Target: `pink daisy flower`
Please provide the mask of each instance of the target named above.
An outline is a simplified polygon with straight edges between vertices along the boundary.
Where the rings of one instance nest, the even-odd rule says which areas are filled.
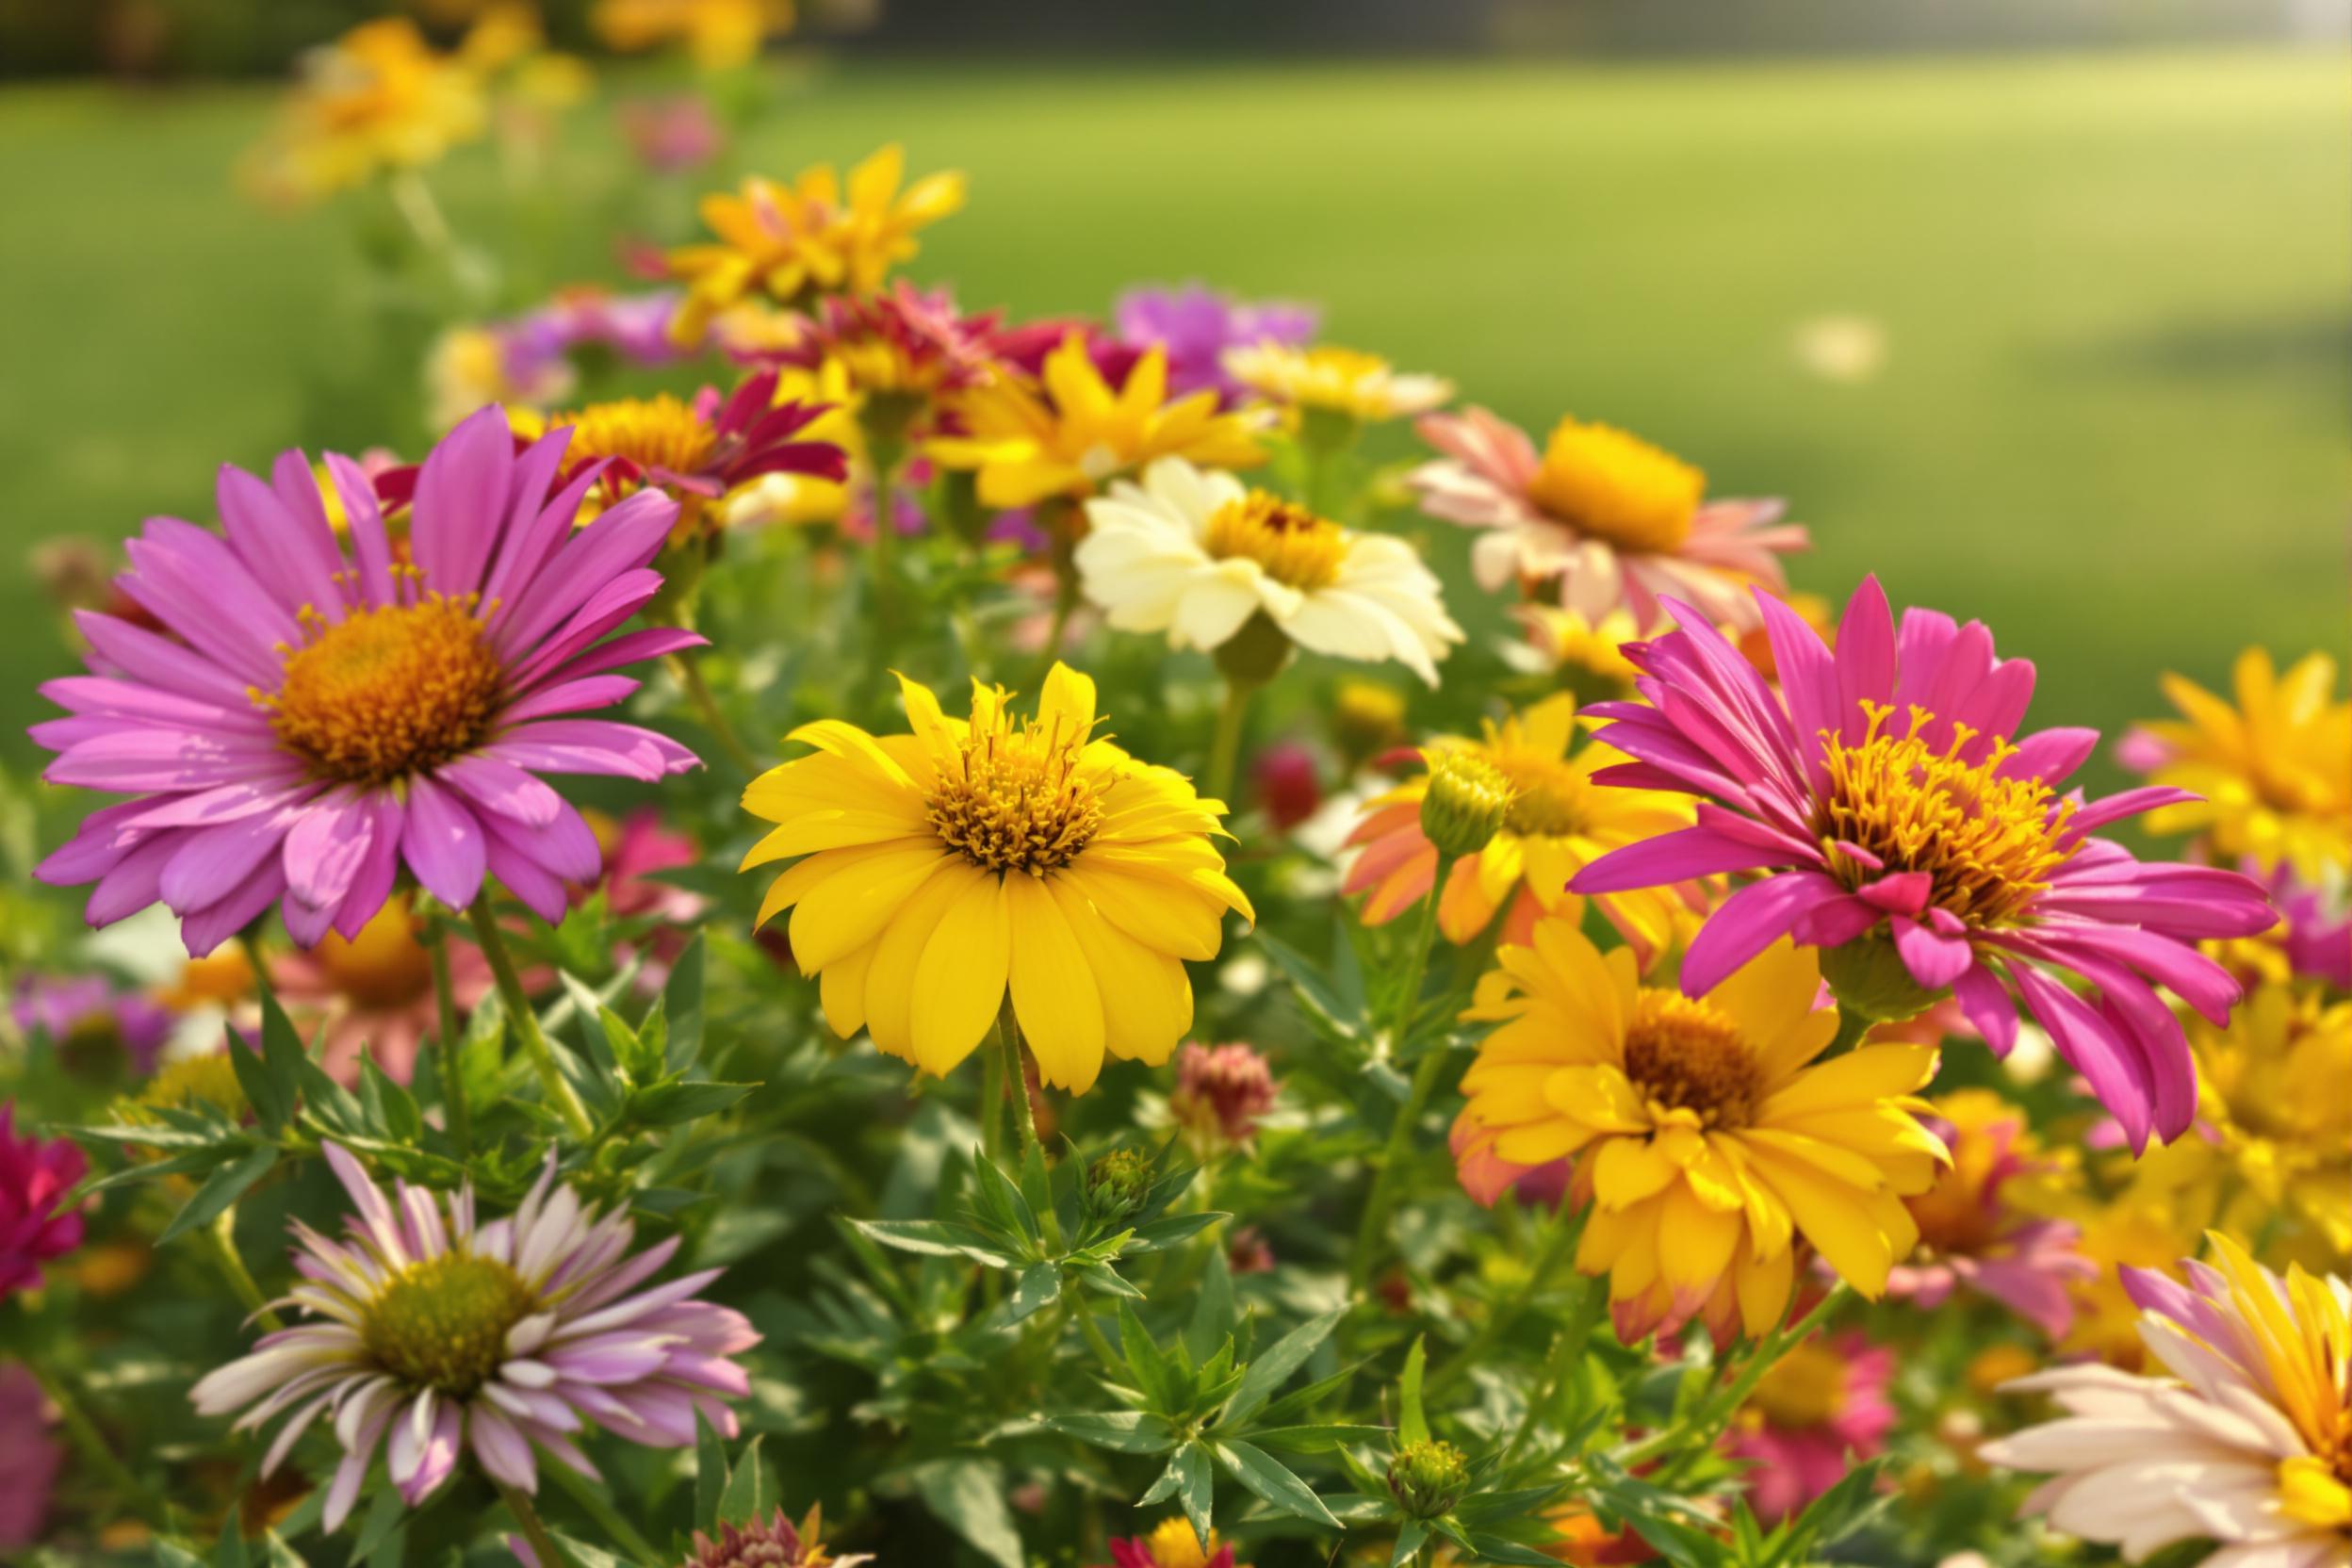
[[[494,1481],[535,1494],[539,1449],[592,1479],[598,1474],[572,1439],[589,1422],[647,1447],[685,1447],[695,1442],[697,1413],[728,1437],[738,1426],[725,1399],[748,1394],[747,1375],[729,1359],[760,1340],[740,1313],[692,1298],[722,1272],[713,1268],[643,1289],[679,1247],[676,1235],[630,1258],[634,1227],[624,1210],[605,1216],[556,1182],[553,1159],[512,1217],[477,1226],[470,1184],[451,1197],[398,1183],[388,1199],[347,1151],[329,1142],[323,1153],[356,1207],[340,1243],[295,1222],[294,1269],[302,1277],[277,1305],[313,1319],[263,1336],[253,1352],[205,1376],[190,1392],[200,1414],[243,1413],[237,1430],[287,1417],[265,1455],[262,1476],[273,1473],[306,1429],[325,1417],[343,1451],[324,1502],[323,1527],[332,1532],[349,1516],[378,1449],[404,1502],[416,1507],[444,1483],[468,1450]]]
[[[1531,589],[1555,582],[1560,604],[1597,627],[1612,611],[1626,610],[1642,631],[1662,621],[1661,601],[1669,594],[1691,603],[1714,621],[1745,629],[1756,624],[1745,589],[1754,582],[1780,592],[1787,586],[1780,556],[1810,546],[1804,527],[1779,524],[1785,505],[1777,499],[1705,499],[1705,474],[1639,437],[1608,425],[1562,418],[1540,453],[1525,432],[1483,408],[1469,407],[1459,413],[1432,413],[1416,422],[1416,432],[1443,455],[1407,476],[1429,514],[1484,531],[1473,546],[1473,571],[1490,593],[1518,582]]]
[[[597,468],[555,488],[571,433],[562,428],[517,453],[502,411],[486,407],[438,444],[417,476],[407,560],[395,560],[371,482],[346,457],[326,458],[350,528],[338,539],[301,451],[282,454],[269,482],[224,466],[218,489],[227,536],[174,518],[155,518],[131,543],[123,588],[164,626],[160,634],[102,613],[81,613],[90,674],[49,682],[41,692],[74,715],[34,727],[33,738],[58,754],[48,779],[134,797],[97,810],[37,873],[55,886],[96,882],[85,913],[103,926],[160,900],[180,916],[187,949],[202,956],[277,903],[293,939],[309,947],[331,930],[356,938],[406,873],[448,906],[465,908],[492,874],[545,919],[562,918],[564,882],[594,879],[601,864],[594,833],[539,773],[605,774],[650,781],[698,764],[692,751],[652,730],[580,715],[618,703],[639,684],[616,668],[703,642],[686,630],[653,628],[608,637],[656,595],[662,579],[651,568],[678,508],[659,491],[640,491],[575,533],[574,515]]]
[[[1769,1526],[1793,1515],[1842,1480],[1856,1462],[1882,1453],[1897,1414],[1886,1394],[1896,1366],[1892,1350],[1871,1345],[1857,1332],[1826,1339],[1816,1337],[1798,1346],[1765,1373],[1724,1440],[1725,1451],[1748,1463],[1747,1502],[1759,1520]]]
[[[0,1364],[0,1454],[8,1457],[0,1465],[0,1552],[17,1552],[39,1543],[46,1526],[53,1488],[63,1462],[64,1451],[50,1430],[55,1419],[40,1383],[28,1368],[16,1364]]]
[[[18,1136],[13,1129],[14,1102],[0,1102],[0,1299],[41,1283],[42,1264],[77,1247],[83,1239],[84,1222],[79,1211],[60,1209],[61,1200],[84,1175],[88,1161],[77,1146],[63,1138],[46,1142],[29,1135]]]
[[[1782,936],[1824,949],[1823,971],[1847,1008],[1879,1021],[1912,1016],[1949,988],[1997,1054],[2012,1049],[2022,1005],[2122,1125],[2134,1148],[2187,1131],[2197,1106],[2194,1063],[2179,1020],[2154,988],[2165,986],[2219,1026],[2241,993],[2236,980],[2193,943],[2258,933],[2276,920],[2260,886],[2237,873],[2176,862],[2143,863],[2096,830],[2185,795],[2176,788],[2142,787],[2096,802],[2058,791],[2098,743],[2094,729],[2020,730],[2035,678],[2029,661],[1996,659],[1989,630],[1921,609],[1905,612],[1899,632],[1879,582],[1869,578],[1849,602],[1832,652],[1785,604],[1757,592],[1780,681],[1775,691],[1697,609],[1669,600],[1682,629],[1626,647],[1644,701],[1596,704],[1607,742],[1638,760],[1595,776],[1608,783],[1700,795],[1696,825],[1613,851],[1576,874],[1570,890],[1598,895],[1714,874],[1762,873],[1715,909],[1692,941],[1680,972],[1684,991],[1699,997]]]

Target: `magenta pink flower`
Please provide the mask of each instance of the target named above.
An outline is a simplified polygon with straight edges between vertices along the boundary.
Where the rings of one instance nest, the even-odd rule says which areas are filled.
[[[40,1382],[26,1367],[0,1364],[0,1454],[7,1457],[0,1464],[0,1552],[14,1552],[31,1546],[41,1539],[46,1524],[53,1487],[64,1457],[62,1446],[51,1433],[52,1419]]]
[[[204,1377],[190,1392],[198,1412],[208,1416],[242,1411],[238,1430],[286,1417],[262,1463],[267,1478],[314,1423],[326,1419],[344,1453],[325,1497],[323,1527],[332,1532],[347,1518],[380,1448],[389,1480],[414,1508],[447,1481],[466,1451],[498,1483],[535,1493],[539,1451],[594,1479],[598,1473],[573,1440],[588,1422],[647,1447],[687,1447],[695,1441],[697,1413],[729,1437],[738,1426],[726,1399],[748,1394],[748,1376],[729,1359],[760,1340],[740,1313],[692,1298],[720,1275],[715,1268],[646,1288],[680,1245],[676,1235],[631,1258],[634,1227],[625,1209],[603,1215],[555,1180],[554,1158],[512,1217],[477,1226],[471,1186],[442,1196],[399,1182],[388,1198],[347,1151],[329,1142],[323,1152],[357,1209],[338,1243],[295,1221],[297,1282],[278,1306],[312,1319],[263,1336],[253,1352]]]
[[[662,580],[651,567],[678,508],[659,491],[641,491],[575,533],[573,519],[596,468],[554,488],[571,433],[562,428],[517,453],[503,412],[491,406],[469,417],[437,446],[418,473],[406,561],[394,557],[370,481],[345,457],[326,458],[350,530],[338,539],[301,451],[282,454],[269,482],[224,466],[218,489],[227,534],[160,517],[131,542],[123,588],[164,626],[160,634],[102,613],[82,612],[90,672],[41,688],[74,716],[35,726],[33,738],[57,752],[48,779],[134,797],[99,809],[37,873],[56,886],[96,881],[86,917],[103,926],[160,900],[179,915],[188,950],[201,956],[277,903],[296,942],[312,946],[331,929],[355,938],[407,873],[443,903],[464,908],[492,874],[545,919],[562,918],[564,882],[594,879],[601,864],[594,833],[540,773],[606,774],[649,781],[698,764],[687,748],[649,729],[579,715],[618,703],[639,684],[615,669],[702,642],[683,629],[651,629],[609,636],[652,598]]]
[[[85,1224],[79,1211],[61,1209],[60,1203],[87,1170],[87,1160],[79,1148],[64,1138],[45,1142],[29,1135],[19,1137],[13,1129],[14,1102],[0,1102],[0,1299],[41,1283],[42,1264],[80,1245]]]
[[[1685,992],[1701,996],[1781,936],[1825,949],[1823,970],[1846,1006],[1876,1019],[1907,1017],[1949,988],[1996,1054],[2008,1054],[2023,1005],[2141,1149],[2152,1128],[2167,1140],[2189,1129],[2197,1105],[2195,1068],[2179,1019],[2153,988],[2165,986],[2219,1026],[2241,993],[2236,980],[2193,943],[2259,933],[2276,921],[2259,885],[2235,872],[2179,863],[2143,863],[2096,830],[2186,795],[2171,787],[2143,787],[2094,803],[2058,790],[2098,743],[2093,729],[2019,730],[2034,686],[2030,662],[1996,659],[1987,629],[1914,608],[1898,628],[1874,577],[1853,596],[1831,650],[1785,604],[1757,592],[1780,681],[1775,691],[1697,610],[1668,600],[1682,629],[1626,646],[1643,700],[1595,704],[1607,742],[1638,760],[1594,776],[1602,782],[1701,795],[1697,825],[1615,850],[1576,874],[1570,890],[1594,895],[1729,873],[1760,873],[1709,916],[1682,962]]]
[[[1897,1414],[1886,1395],[1896,1364],[1892,1350],[1871,1345],[1857,1332],[1824,1340],[1818,1337],[1799,1345],[1764,1375],[1723,1442],[1727,1452],[1751,1465],[1745,1478],[1749,1506],[1768,1527],[1793,1515],[1843,1479],[1855,1463],[1882,1453]]]
[[[1253,1138],[1260,1119],[1273,1106],[1278,1087],[1264,1055],[1250,1044],[1234,1042],[1209,1047],[1187,1041],[1178,1054],[1178,1082],[1168,1100],[1176,1119],[1205,1143],[1244,1146]]]

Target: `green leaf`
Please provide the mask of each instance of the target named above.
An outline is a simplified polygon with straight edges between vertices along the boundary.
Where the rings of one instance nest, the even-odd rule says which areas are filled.
[[[673,1070],[681,1070],[698,1060],[703,1049],[705,1020],[704,984],[705,942],[699,930],[673,963],[661,1001],[669,1024],[665,1056]]]
[[[170,1222],[157,1239],[158,1247],[197,1227],[209,1223],[235,1203],[245,1192],[275,1167],[280,1156],[278,1149],[265,1145],[216,1171]]]
[[[1058,1298],[1062,1286],[1060,1267],[1053,1262],[1041,1262],[1032,1266],[1021,1273],[1011,1295],[1000,1310],[1003,1326],[1020,1323]]]
[[[1408,1520],[1400,1528],[1392,1553],[1391,1568],[1399,1568],[1413,1558],[1429,1533],[1429,1526],[1422,1520]]]
[[[1154,1408],[1165,1413],[1177,1414],[1189,1395],[1189,1387],[1182,1382],[1173,1365],[1156,1346],[1127,1301],[1121,1300],[1117,1307],[1119,1336],[1123,1356],[1137,1379],[1137,1385]]]
[[[696,1433],[695,1528],[707,1533],[716,1530],[722,1499],[729,1481],[727,1463],[724,1447],[716,1430],[698,1409],[695,1415]]]
[[[1122,1412],[1050,1414],[1041,1418],[1048,1429],[1089,1445],[1119,1452],[1145,1454],[1166,1452],[1177,1446],[1174,1429],[1167,1419],[1150,1412]]]
[[[630,1113],[643,1124],[653,1126],[682,1124],[726,1111],[750,1093],[758,1085],[705,1082],[683,1082],[659,1085],[634,1091],[629,1102]]]
[[[1250,1362],[1246,1375],[1219,1420],[1219,1426],[1236,1426],[1266,1403],[1276,1389],[1301,1366],[1329,1335],[1344,1315],[1344,1308],[1324,1314],[1296,1328]]]
[[[627,1560],[613,1553],[563,1533],[549,1530],[550,1539],[573,1568],[631,1568]]]
[[[245,1568],[250,1557],[242,1533],[240,1519],[233,1512],[223,1523],[216,1542],[212,1559],[212,1568]]]
[[[753,1438],[740,1462],[733,1467],[718,1506],[719,1524],[744,1524],[767,1517],[777,1507],[778,1495],[761,1457],[762,1438]]]
[[[371,1052],[361,1054],[361,1069],[364,1101],[387,1136],[403,1143],[416,1143],[422,1138],[424,1123],[417,1102],[408,1089],[383,1071]]]
[[[983,1155],[975,1158],[975,1195],[987,1214],[1008,1233],[1018,1232],[1033,1245],[1042,1240],[1042,1232],[1036,1214],[1017,1184],[992,1161]]]
[[[1180,1242],[1230,1217],[1225,1213],[1205,1211],[1161,1217],[1135,1227],[1122,1249],[1125,1252],[1141,1253],[1161,1250]]]
[[[1266,956],[1283,975],[1314,1015],[1313,1019],[1342,1037],[1353,1037],[1357,1032],[1356,1019],[1362,1007],[1352,1007],[1324,980],[1320,965],[1268,933],[1258,929],[1251,934],[1253,947]]]
[[[1263,1446],[1301,1453],[1328,1452],[1348,1445],[1389,1442],[1399,1434],[1378,1426],[1341,1424],[1318,1424],[1250,1429],[1250,1439]]]
[[[1487,1561],[1514,1565],[1518,1568],[1559,1568],[1560,1560],[1536,1549],[1491,1533],[1470,1533],[1467,1538],[1470,1547],[1477,1557]]]
[[[611,1006],[599,1004],[595,1007],[595,1016],[601,1027],[601,1033],[614,1067],[634,1084],[649,1083],[661,1076],[662,1058],[656,1050],[649,1064],[638,1032],[617,1014]]]
[[[237,1084],[254,1113],[256,1121],[265,1135],[274,1136],[293,1116],[297,1101],[297,1076],[291,1064],[266,1054],[269,1033],[265,1030],[265,1052],[253,1051],[233,1028],[226,1030],[226,1051]],[[302,1054],[298,1040],[291,1047],[297,1058]]]
[[[1342,1527],[1318,1496],[1293,1472],[1250,1444],[1233,1439],[1215,1444],[1216,1457],[1242,1486],[1274,1508],[1336,1530]]]
[[[1006,1485],[999,1468],[974,1460],[951,1460],[922,1465],[912,1475],[925,1508],[999,1568],[1023,1568],[1022,1544],[1005,1501]]]
[[[1232,1332],[1236,1322],[1231,1273],[1223,1248],[1211,1249],[1184,1337],[1185,1346],[1196,1364],[1205,1364]]]
[[[1396,1436],[1399,1446],[1426,1443],[1430,1435],[1423,1407],[1422,1388],[1426,1365],[1426,1346],[1423,1336],[1416,1336],[1409,1352],[1399,1384],[1399,1416]]]
[[[1200,1443],[1186,1444],[1171,1463],[1182,1467],[1182,1478],[1178,1497],[1200,1543],[1205,1544],[1210,1537],[1213,1512],[1214,1468],[1208,1453]]]
[[[967,1257],[998,1267],[1008,1267],[1016,1261],[1013,1256],[998,1248],[990,1237],[976,1229],[939,1220],[852,1220],[847,1221],[858,1233],[890,1248],[923,1255],[949,1257]]]
[[[408,1516],[408,1510],[396,1487],[385,1485],[379,1489],[365,1516],[353,1544],[349,1561],[354,1567],[373,1553]]]

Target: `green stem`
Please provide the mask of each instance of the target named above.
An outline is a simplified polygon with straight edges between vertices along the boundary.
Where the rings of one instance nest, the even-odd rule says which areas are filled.
[[[1132,1376],[1132,1370],[1112,1346],[1095,1319],[1091,1305],[1081,1294],[1076,1301],[1075,1315],[1086,1339],[1103,1366],[1116,1377],[1124,1379]],[[1066,1288],[1074,1292],[1080,1288],[1073,1284]]]
[[[873,531],[871,550],[875,614],[874,642],[879,668],[893,650],[898,603],[898,536],[895,525],[894,499],[896,473],[900,460],[900,443],[877,439],[869,433],[869,457],[874,470]]]
[[[222,1273],[253,1319],[271,1332],[284,1328],[283,1320],[267,1305],[268,1299],[250,1271],[236,1245],[234,1235],[237,1207],[232,1203],[207,1227],[210,1241]]]
[[[1431,1374],[1424,1393],[1432,1398],[1478,1364],[1486,1351],[1509,1331],[1547,1284],[1553,1271],[1562,1260],[1572,1254],[1582,1232],[1589,1209],[1567,1217],[1554,1217],[1545,1242],[1529,1267],[1527,1278],[1517,1291],[1491,1311],[1478,1332]]]
[[[1229,813],[1233,811],[1233,792],[1249,703],[1258,687],[1253,683],[1228,678],[1217,720],[1206,773],[1206,797],[1226,803]]]
[[[56,1405],[69,1437],[85,1461],[139,1517],[157,1529],[169,1527],[168,1511],[162,1501],[140,1482],[114,1450],[80,1401],[65,1375],[28,1357],[26,1364],[50,1403]]]
[[[1024,1165],[1029,1152],[1039,1148],[1034,1111],[1021,1061],[1021,1040],[1017,1018],[1008,997],[1000,1017],[1000,1036],[1006,1086],[1014,1105],[1014,1121]]]
[[[597,1486],[558,1461],[541,1465],[540,1473],[549,1478],[620,1547],[639,1565],[653,1565],[670,1560],[671,1555],[655,1546],[621,1514]]]
[[[539,1515],[530,1496],[508,1483],[492,1478],[492,1483],[538,1559],[541,1568],[569,1568],[569,1559],[557,1545]]]
[[[561,1073],[497,923],[486,883],[468,910],[478,943],[488,961],[510,1022],[531,1059],[547,1097],[576,1138],[585,1142],[593,1134],[592,1124],[576,1094]]]
[[[1618,1456],[1627,1468],[1672,1449],[1676,1455],[1662,1480],[1678,1476],[1694,1456],[1708,1451],[1723,1429],[1737,1413],[1762,1378],[1789,1351],[1811,1335],[1842,1302],[1846,1285],[1838,1280],[1803,1318],[1768,1335],[1748,1357],[1731,1381],[1689,1419],[1648,1438]]]
[[[390,175],[387,186],[395,206],[423,249],[449,266],[455,237],[427,182],[413,169],[402,169]]]
[[[706,680],[691,649],[669,654],[667,662],[704,724],[732,763],[749,776],[758,776],[764,768],[741,739]]]
[[[1004,1138],[1002,1127],[1004,1092],[1005,1061],[1001,1043],[1004,1024],[1001,1016],[994,1029],[999,1039],[989,1041],[989,1048],[984,1052],[982,1094],[978,1110],[983,1152],[993,1159],[1001,1153]]]
[[[1864,1035],[1878,1021],[1852,1006],[1841,1006],[1838,1032],[1822,1054],[1823,1060],[1841,1054],[1858,1045]]]
[[[1506,1446],[1500,1462],[1506,1465],[1533,1433],[1569,1367],[1580,1361],[1608,1301],[1608,1277],[1603,1275],[1588,1277],[1567,1326],[1556,1337],[1537,1387],[1519,1424]]]
[[[1447,1051],[1442,1039],[1425,1052],[1411,1085],[1406,1101],[1391,1127],[1360,1224],[1350,1265],[1351,1283],[1359,1292],[1367,1284],[1386,1230],[1397,1171],[1406,1157],[1412,1138],[1445,1066]],[[1449,870],[1448,858],[1440,853],[1430,893],[1421,907],[1388,1042],[1392,1058],[1408,1037],[1437,923],[1436,909]]]
[[[459,1062],[459,1028],[445,932],[440,932],[428,943],[435,994],[437,1017],[435,1060],[448,1131],[458,1158],[465,1161],[471,1152],[471,1121]]]

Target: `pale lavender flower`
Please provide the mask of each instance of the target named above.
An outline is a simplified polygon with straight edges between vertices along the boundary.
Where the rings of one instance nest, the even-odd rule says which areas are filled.
[[[204,1415],[242,1412],[238,1430],[286,1417],[264,1460],[262,1475],[272,1473],[309,1427],[326,1419],[344,1453],[327,1493],[322,1523],[332,1532],[350,1515],[379,1448],[390,1481],[413,1508],[444,1484],[466,1451],[496,1482],[535,1493],[539,1449],[592,1479],[597,1473],[573,1439],[588,1424],[649,1447],[685,1447],[695,1442],[697,1413],[728,1437],[738,1429],[726,1399],[748,1394],[747,1375],[729,1359],[760,1340],[740,1313],[692,1298],[719,1276],[715,1268],[642,1289],[678,1249],[677,1236],[629,1257],[634,1227],[624,1210],[603,1215],[555,1181],[554,1160],[512,1217],[477,1226],[471,1185],[449,1197],[398,1182],[388,1199],[347,1151],[329,1143],[323,1152],[355,1205],[347,1241],[334,1241],[295,1221],[297,1283],[276,1306],[310,1318],[262,1337],[253,1352],[199,1380],[190,1396]]]
[[[1169,391],[1175,398],[1213,389],[1229,403],[1240,400],[1249,392],[1225,375],[1220,363],[1226,350],[1269,341],[1291,346],[1303,345],[1316,330],[1317,312],[1311,306],[1282,302],[1248,303],[1194,282],[1176,288],[1144,287],[1124,292],[1115,303],[1114,314],[1119,338],[1135,349],[1162,348],[1166,351]]]

